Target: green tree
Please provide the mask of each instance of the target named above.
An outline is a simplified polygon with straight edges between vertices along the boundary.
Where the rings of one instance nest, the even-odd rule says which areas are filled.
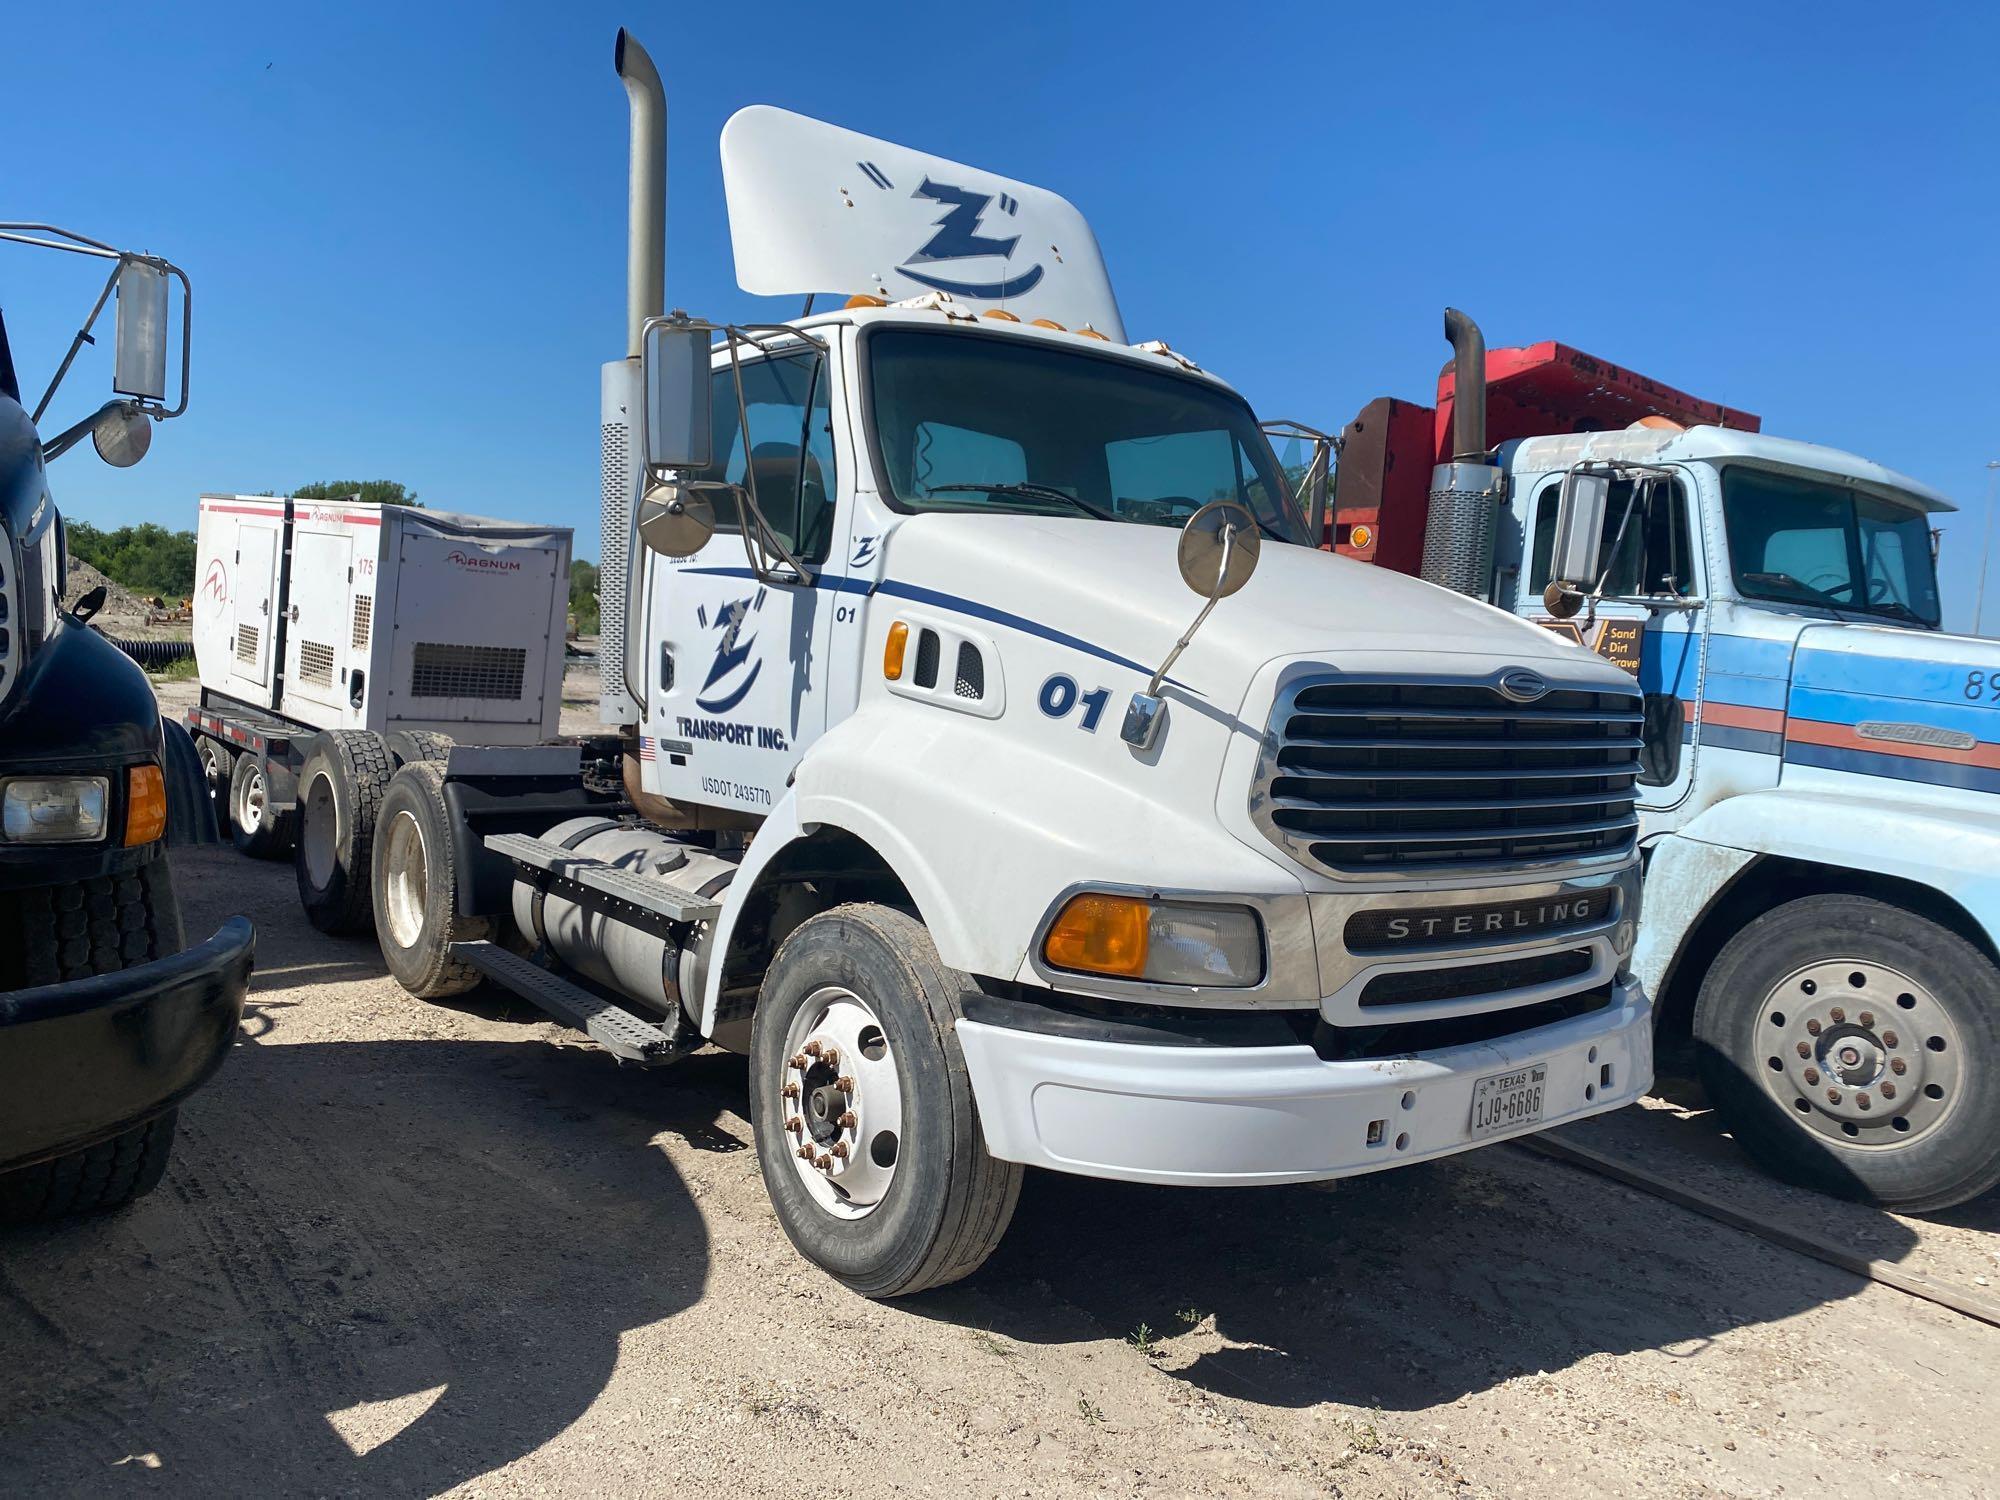
[[[117,583],[139,595],[184,598],[193,591],[196,559],[196,537],[193,531],[173,531],[152,521],[107,531],[82,521],[65,521],[66,541],[71,555],[94,566]]]
[[[598,566],[588,561],[574,560],[570,568],[569,612],[577,621],[577,630],[580,635],[598,634],[600,611],[598,593],[600,577]]]
[[[292,499],[346,500],[358,497],[363,503],[396,504],[421,508],[422,503],[415,492],[409,490],[400,482],[384,480],[344,480],[317,482],[300,487],[293,492]]]

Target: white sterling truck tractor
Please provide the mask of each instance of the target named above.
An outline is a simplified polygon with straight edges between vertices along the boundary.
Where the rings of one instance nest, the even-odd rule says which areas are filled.
[[[707,1042],[749,1053],[754,1136],[780,1223],[805,1256],[868,1296],[903,1294],[965,1276],[987,1258],[1011,1217],[1023,1165],[1146,1183],[1221,1186],[1325,1180],[1431,1158],[1624,1105],[1652,1081],[1650,1004],[1627,970],[1638,910],[1634,799],[1641,701],[1626,673],[1483,604],[1316,551],[1249,405],[1164,343],[1129,344],[1090,227],[1052,193],[767,107],[742,110],[724,128],[721,153],[740,283],[753,294],[842,295],[846,305],[780,325],[722,328],[662,312],[664,94],[646,53],[621,33],[616,60],[633,108],[631,287],[626,354],[603,368],[603,738],[577,745],[455,748],[399,770],[383,795],[371,857],[377,933],[390,969],[416,995],[448,994],[491,975],[638,1064],[665,1063]]]
[[[1633,967],[1658,1005],[1664,1042],[1689,1038],[1709,1096],[1743,1147],[1775,1174],[1899,1209],[1940,1209],[2000,1183],[2000,643],[1941,634],[1932,519],[1954,507],[1926,485],[1849,453],[1761,434],[1756,416],[1707,402],[1556,342],[1489,351],[1471,320],[1451,311],[1446,330],[1456,349],[1431,408],[1383,397],[1345,429],[1330,540],[1338,551],[1490,600],[1625,665],[1646,697],[1638,795],[1647,905]],[[1454,458],[1453,485],[1426,488],[1433,462]]]

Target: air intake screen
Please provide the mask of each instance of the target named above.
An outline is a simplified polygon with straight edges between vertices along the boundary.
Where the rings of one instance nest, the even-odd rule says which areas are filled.
[[[978,648],[970,642],[961,642],[958,652],[954,690],[957,697],[972,700],[978,700],[984,697],[984,680],[983,659]]]
[[[526,649],[437,643],[418,643],[414,649],[410,689],[412,697],[505,700],[518,700],[522,695],[526,658]]]
[[[300,644],[299,661],[299,675],[303,682],[317,686],[330,688],[332,684],[334,652],[330,644],[302,640]]]
[[[351,632],[351,648],[357,652],[365,652],[369,645],[372,621],[372,597],[367,595],[357,595],[354,604]]]
[[[258,626],[247,624],[238,624],[235,645],[235,655],[238,662],[254,666],[258,660],[259,640]]]
[[[920,635],[917,656],[913,677],[914,686],[926,689],[934,687],[938,679],[941,644],[937,633],[929,629],[922,629]]]

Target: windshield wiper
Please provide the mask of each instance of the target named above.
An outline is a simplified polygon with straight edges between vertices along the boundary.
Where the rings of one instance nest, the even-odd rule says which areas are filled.
[[[1926,619],[1899,601],[1893,600],[1881,600],[1872,602],[1865,607],[1867,612],[1883,614],[1891,618],[1898,618],[1929,627],[1935,623]]]
[[[964,492],[975,492],[1006,495],[1011,494],[1031,498],[1047,499],[1067,504],[1096,519],[1119,523],[1121,518],[1093,504],[1056,487],[1029,482],[1008,482],[1004,483],[961,483],[924,486],[928,494]]]

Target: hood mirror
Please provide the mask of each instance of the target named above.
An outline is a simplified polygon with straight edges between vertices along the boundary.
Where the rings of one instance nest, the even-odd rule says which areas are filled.
[[[653,484],[642,497],[638,511],[637,528],[641,541],[649,550],[670,558],[689,557],[700,551],[714,532],[716,524],[713,504],[704,491],[711,486],[690,482]]]
[[[1178,569],[1186,585],[1206,602],[1143,690],[1132,695],[1121,728],[1121,739],[1138,751],[1149,752],[1156,744],[1166,716],[1166,703],[1160,693],[1165,677],[1218,602],[1240,590],[1255,572],[1262,543],[1256,518],[1247,508],[1233,501],[1213,501],[1197,510],[1184,525],[1177,548]]]

